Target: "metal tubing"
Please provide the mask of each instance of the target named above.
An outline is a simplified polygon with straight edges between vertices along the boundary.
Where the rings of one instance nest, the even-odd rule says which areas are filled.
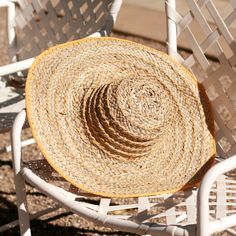
[[[31,59],[27,59],[22,61],[17,62],[7,65],[0,67],[0,77],[6,75],[12,74],[13,73],[17,73],[15,72],[26,70],[30,68],[32,64],[35,59],[36,58],[29,58]]]
[[[9,7],[10,4],[14,4],[14,3],[8,0],[1,0],[0,3],[0,7]]]
[[[20,231],[22,236],[30,236],[31,234],[30,228],[29,213],[27,207],[26,192],[26,188],[24,179],[21,174],[21,141],[21,131],[25,121],[26,117],[26,111],[22,110],[17,116],[13,124],[13,126],[11,136],[12,151],[13,167],[15,184],[17,201],[18,214],[19,218],[20,226]]]
[[[15,16],[15,3],[11,2],[9,2],[8,11],[8,44],[11,45],[15,43],[16,35],[13,23]]]
[[[209,225],[210,223],[209,227],[210,233],[211,234],[218,232],[221,232],[228,228],[229,228],[236,225],[236,214],[234,214],[229,216],[223,217],[221,218],[210,222]]]
[[[112,16],[114,24],[115,24],[117,17],[119,11],[122,4],[122,0],[115,0],[112,5],[110,11],[110,15]]]
[[[229,217],[231,218],[226,217],[223,221],[219,220],[211,222],[209,222],[209,204],[208,202],[211,188],[218,176],[234,169],[236,169],[236,155],[235,155],[231,157],[219,163],[218,163],[209,170],[204,177],[200,185],[197,198],[197,235],[200,236],[206,236],[218,230],[218,227],[221,229],[226,229],[229,225],[227,224],[234,225],[236,225],[236,220],[235,216]],[[220,224],[219,225],[216,228],[216,224]],[[228,224],[227,221],[227,220],[229,220]]]
[[[167,43],[168,41],[167,50],[168,54],[170,55],[174,54],[171,52],[177,52],[177,46],[176,25],[174,21],[170,19],[169,15],[169,10],[168,5],[174,9],[176,8],[176,1],[174,0],[166,0],[166,8],[167,26]]]
[[[183,227],[179,227],[175,225],[171,225],[167,226],[162,224],[156,224],[151,226],[147,224],[142,224],[126,220],[115,218],[110,215],[106,215],[100,214],[96,211],[86,207],[82,202],[76,201],[76,197],[69,197],[71,194],[61,188],[59,192],[59,187],[50,184],[46,182],[36,175],[28,168],[24,167],[22,170],[22,175],[29,183],[37,188],[41,192],[45,194],[61,204],[68,209],[73,212],[85,218],[98,224],[101,224],[105,226],[117,229],[122,231],[134,233],[141,235],[149,234],[153,235],[164,236],[176,235],[177,236],[187,236],[191,235],[188,232],[190,227],[192,229],[191,232],[195,231],[195,225],[188,225]]]
[[[35,144],[35,142],[34,138],[30,138],[30,139],[25,140],[21,142],[21,147],[23,147],[33,144]],[[11,146],[6,146],[5,149],[6,152],[11,152],[12,149]]]
[[[96,32],[92,34],[86,37],[89,37],[87,38],[94,37],[101,37],[101,33],[100,32]]]

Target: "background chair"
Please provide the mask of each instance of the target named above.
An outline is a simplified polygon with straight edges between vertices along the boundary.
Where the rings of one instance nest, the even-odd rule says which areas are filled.
[[[24,101],[24,83],[26,76],[26,71],[31,65],[38,54],[49,47],[57,44],[89,36],[104,36],[109,35],[111,31],[121,4],[121,0],[94,0],[96,1],[76,0],[65,1],[59,0],[34,0],[30,1],[24,0],[0,0],[0,7],[7,7],[8,11],[7,29],[8,39],[9,56],[12,63],[11,64],[0,67],[0,132],[4,132],[9,131],[16,115],[25,106]],[[31,139],[22,143],[23,146],[35,142]],[[10,151],[10,147],[7,147],[5,151]]]
[[[235,19],[235,5],[232,5],[232,11],[224,20],[219,14],[212,0],[198,1],[188,0],[189,10],[185,16],[181,16],[175,9],[175,1],[169,0],[166,4],[166,9],[168,25],[168,52],[194,71],[197,64],[201,66],[203,78],[197,77],[202,82],[211,101],[215,117],[217,132],[217,151],[222,161],[211,168],[204,177],[199,188],[167,195],[135,198],[131,199],[114,199],[102,198],[82,192],[72,187],[68,190],[52,184],[41,177],[37,170],[39,170],[39,164],[35,163],[27,166],[22,165],[21,154],[21,129],[25,121],[26,115],[24,110],[19,113],[14,123],[12,134],[13,157],[19,218],[22,235],[30,235],[29,216],[27,208],[25,189],[25,180],[42,192],[53,199],[60,205],[87,219],[111,228],[142,235],[146,234],[157,235],[199,235],[204,236],[228,229],[228,233],[236,235],[235,229],[229,227],[236,226],[236,198],[235,193],[236,185],[235,172],[230,171],[236,168],[235,143],[234,129],[235,125],[235,92],[234,87],[235,73],[234,69],[235,61],[235,40],[229,30],[229,26]],[[185,59],[177,53],[177,36],[184,34],[188,40],[193,53]],[[203,30],[204,39],[198,43],[191,30],[191,21],[197,21],[199,25],[199,30]],[[205,55],[209,47],[213,47],[217,54],[220,63],[212,63]],[[213,28],[207,24],[204,14],[205,10],[211,15],[216,24]],[[221,45],[222,38],[228,46],[232,53],[229,57],[225,55]],[[49,167],[49,174],[54,175]],[[42,170],[46,171],[44,164]]]

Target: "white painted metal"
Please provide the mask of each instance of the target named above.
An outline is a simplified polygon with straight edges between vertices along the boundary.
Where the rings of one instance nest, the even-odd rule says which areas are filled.
[[[8,42],[10,46],[12,44],[15,43],[16,35],[13,23],[12,23],[14,19],[15,15],[15,3],[13,2],[9,2],[8,11],[8,23],[7,21],[8,25]]]
[[[7,0],[4,0],[0,1],[0,7],[8,7],[11,2]]]
[[[167,7],[168,5],[174,9],[176,8],[176,4],[175,0],[166,0],[166,9],[167,15],[166,13],[167,19],[167,50],[169,55],[175,56],[176,54],[173,52],[177,52],[177,44],[176,29],[176,25],[174,21],[168,17],[171,14],[168,14],[168,11],[170,11],[170,8]]]
[[[35,140],[32,138],[25,140],[21,142],[21,147],[24,147],[35,143]],[[6,146],[5,149],[6,152],[11,152],[12,148],[11,146]]]
[[[19,71],[21,71],[26,70],[30,68],[35,58],[29,58],[31,59],[27,59],[22,61],[17,62],[7,65],[0,67],[0,77],[6,75],[18,72]]]
[[[209,222],[209,231],[210,235],[214,233],[221,232],[231,227],[236,225],[236,214],[228,216],[225,217],[222,217],[216,220]],[[203,233],[202,235],[204,235]]]
[[[234,156],[225,161],[223,161],[208,171],[203,180],[200,187],[198,194],[198,201],[197,210],[198,214],[197,225],[197,236],[203,236],[211,234],[215,232],[222,231],[232,226],[236,225],[236,215],[233,215],[226,217],[221,218],[214,221],[209,222],[209,197],[211,188],[217,177],[220,175],[236,168],[236,156]],[[177,52],[177,48],[176,25],[174,21],[173,21],[167,16],[167,42],[168,54],[175,56],[175,52]],[[166,11],[168,16],[172,14],[169,14],[170,8],[175,9],[176,0],[166,0]]]
[[[7,17],[8,17],[7,22],[8,44],[11,45],[15,43],[16,35],[13,23],[15,15],[15,1],[5,0],[1,0],[0,3],[0,7],[7,7],[7,13],[8,11]],[[17,60],[16,59],[14,56],[13,61]]]
[[[198,192],[198,200],[197,204],[198,216],[198,225],[197,223],[198,231],[198,236],[208,235],[211,233],[226,229],[230,226],[236,225],[236,215],[234,215],[222,218],[212,222],[209,221],[209,205],[208,201],[210,193],[211,188],[214,182],[216,181],[217,177],[231,170],[236,169],[236,155],[234,156],[229,158],[217,164],[207,172],[202,181]]]
[[[26,118],[26,114],[25,110],[22,110],[17,116],[15,120],[13,125],[11,139],[12,137],[12,152],[13,164],[14,176],[16,192],[17,202],[18,213],[20,225],[20,231],[22,236],[30,236],[31,234],[29,218],[29,215],[27,207],[26,190],[25,181],[21,174],[22,163],[21,162],[21,130],[24,124]]]
[[[59,188],[44,181],[36,175],[29,169],[24,167],[22,170],[22,174],[27,181],[32,185],[48,196],[52,198],[56,201],[60,203],[68,209],[77,214],[85,218],[98,224],[101,224],[105,226],[117,229],[122,231],[134,233],[141,235],[149,234],[154,235],[163,236],[167,236],[174,235],[179,236],[192,235],[187,232],[195,232],[195,226],[193,225],[188,226],[184,227],[180,227],[171,225],[167,226],[162,224],[154,224],[151,226],[140,223],[138,223],[128,220],[119,219],[110,215],[100,214],[96,211],[86,207],[83,203],[75,200],[76,196],[72,199],[67,197],[68,193],[61,188],[59,192],[58,189]]]
[[[116,0],[112,5],[110,11],[110,15],[111,15],[113,19],[113,23],[115,23],[117,18],[118,13],[122,4],[122,1],[124,0]]]
[[[101,37],[101,32],[96,32],[88,36],[88,38],[93,37]]]
[[[165,236],[170,235],[182,236],[187,235],[195,235],[196,231],[195,225],[186,225],[185,227],[181,227],[170,225],[162,225],[154,224],[150,226],[145,224],[117,218],[111,215],[103,214],[103,210],[99,212],[99,207],[97,210],[93,210],[84,203],[77,200],[77,196],[46,182],[32,172],[29,168],[23,167],[20,174],[31,184],[45,194],[75,213],[80,215],[87,219],[103,225],[109,227],[128,232],[136,233],[141,235],[145,234]],[[206,224],[209,225],[209,233],[217,232],[235,224],[235,215],[210,222],[203,217],[204,213],[209,219],[208,203],[209,193],[212,185],[218,176],[232,169],[236,168],[236,156],[228,159],[216,165],[206,174],[200,188],[198,200],[199,198],[198,209],[200,210],[199,219],[205,221],[198,227],[204,231],[199,231],[199,235],[203,236],[208,235],[206,230],[207,230]],[[17,117],[13,127],[13,144],[16,149],[13,149],[15,168],[18,169],[21,162],[20,147],[21,149],[20,140],[20,134],[23,123],[26,116],[24,109]],[[24,192],[19,192],[23,203],[24,201]],[[27,212],[24,204],[23,211]],[[18,180],[23,181],[20,178]],[[27,235],[26,233],[21,235]]]

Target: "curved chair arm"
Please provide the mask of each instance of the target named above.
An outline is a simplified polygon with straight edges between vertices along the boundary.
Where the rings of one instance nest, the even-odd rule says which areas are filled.
[[[127,232],[134,233],[140,235],[166,236],[172,236],[170,235],[181,236],[188,236],[193,235],[187,232],[195,232],[195,225],[190,225],[179,227],[176,225],[150,224],[140,223],[129,220],[120,219],[110,215],[100,213],[90,207],[86,207],[85,203],[78,200],[78,196],[71,193],[63,189],[51,184],[46,182],[27,168],[23,166],[21,173],[24,178],[29,183],[40,191],[54,200],[74,213],[79,215],[86,219],[94,222],[94,223],[122,231]]]
[[[234,225],[236,225],[236,214],[212,221],[209,221],[209,204],[208,202],[211,188],[213,184],[219,176],[228,172],[232,170],[236,169],[236,155],[233,156],[225,160],[218,163],[209,170],[204,177],[201,183],[198,191],[197,204],[197,213],[198,217],[197,226],[197,235],[199,236],[212,234],[212,233],[223,230]]]

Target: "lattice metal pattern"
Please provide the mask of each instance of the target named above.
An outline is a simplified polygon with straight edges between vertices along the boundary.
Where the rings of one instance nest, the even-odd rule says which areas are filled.
[[[111,20],[109,17],[109,10],[112,0],[55,0],[18,0],[19,5],[16,11],[15,23],[17,35],[16,41],[14,45],[10,45],[10,53],[12,57],[16,55],[20,59],[26,59],[37,55],[44,50],[53,45],[76,39],[82,38],[104,28],[107,20]]]
[[[196,223],[196,205],[197,189],[190,190],[192,191],[179,192],[173,195],[167,195],[128,199],[106,199],[108,205],[107,208],[106,214],[114,216],[123,219],[129,219],[136,222],[144,223],[171,224],[176,224],[183,225]],[[210,198],[210,215],[214,219],[236,213],[236,182],[229,177],[221,176],[212,190]],[[104,203],[101,201],[100,205]]]
[[[197,216],[196,209],[197,189],[195,188],[191,190],[178,192],[178,193],[159,196],[155,196],[135,198],[128,198],[124,199],[120,198],[115,198],[111,199],[107,198],[102,198],[79,190],[68,183],[50,167],[46,160],[36,160],[31,162],[28,162],[27,167],[47,182],[52,183],[57,186],[69,191],[68,196],[87,207],[102,214],[121,219],[127,219],[135,222],[155,224],[168,224],[166,225],[175,224],[183,225],[190,224],[195,224]],[[210,216],[214,219],[234,214],[236,214],[236,186],[235,173],[234,172],[220,176],[215,183],[212,188],[209,200],[210,212]]]
[[[177,36],[184,35],[188,42],[193,54],[184,59],[178,54],[178,59],[185,65],[194,71],[196,64],[200,65],[203,71],[203,76],[199,80],[204,86],[212,104],[216,126],[217,150],[219,155],[223,157],[228,157],[236,153],[236,74],[235,70],[236,58],[236,44],[235,39],[231,33],[229,28],[236,19],[236,3],[232,4],[232,10],[226,17],[222,18],[215,6],[213,0],[202,0],[198,1],[192,0],[187,0],[189,11],[185,16],[182,16],[176,11],[167,5],[170,9],[170,13],[169,17],[177,23]],[[214,50],[220,63],[212,63],[206,56],[210,49]],[[210,15],[211,19],[215,24],[209,24],[206,18],[206,14]],[[194,35],[197,35],[195,31],[196,27],[202,37],[200,40]],[[195,29],[193,26],[195,24]]]

